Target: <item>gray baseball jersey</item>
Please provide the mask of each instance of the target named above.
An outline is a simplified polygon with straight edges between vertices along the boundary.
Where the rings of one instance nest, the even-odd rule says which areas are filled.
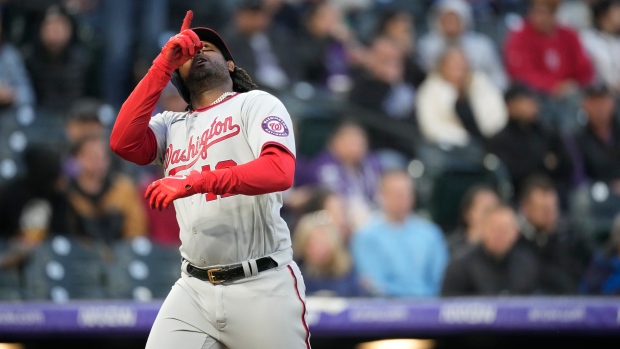
[[[190,112],[163,112],[152,117],[149,126],[157,138],[158,152],[154,164],[163,164],[167,176],[188,174],[192,171],[215,170],[243,164],[256,159],[267,144],[279,144],[295,156],[295,146],[292,121],[284,105],[275,97],[263,91],[239,93],[221,102]],[[282,192],[254,196],[199,194],[174,201],[182,244],[181,255],[191,263],[200,267],[224,265],[270,255],[279,265],[287,265],[292,259],[290,235],[287,225],[280,216]]]
[[[181,254],[187,260],[182,263],[182,276],[173,287],[157,316],[146,345],[146,349],[168,349],[177,347],[201,349],[298,348],[310,349],[305,303],[305,286],[297,265],[292,260],[292,251],[289,230],[280,215],[282,192],[255,196],[237,195],[216,195],[207,192],[174,201],[182,241]],[[267,144],[278,144],[294,155],[295,147],[292,124],[288,112],[278,99],[264,91],[252,91],[235,95],[221,102],[195,111],[182,113],[164,112],[153,117],[149,125],[157,139],[158,153],[154,163],[164,165],[166,175],[183,175],[195,170],[215,170],[247,163],[257,158]],[[200,267],[208,267],[242,262],[269,255],[278,263],[277,267],[246,278],[221,284],[214,284],[191,277],[187,272],[188,262]]]

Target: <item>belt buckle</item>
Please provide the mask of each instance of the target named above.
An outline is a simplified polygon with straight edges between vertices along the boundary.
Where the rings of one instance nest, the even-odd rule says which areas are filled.
[[[207,273],[209,281],[213,284],[219,284],[224,282],[226,280],[215,280],[213,273],[216,272],[222,271],[224,268],[213,268],[215,269],[211,269],[207,270]]]

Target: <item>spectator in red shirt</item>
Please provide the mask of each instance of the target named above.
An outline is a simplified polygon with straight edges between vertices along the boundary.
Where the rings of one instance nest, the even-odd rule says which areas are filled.
[[[522,27],[509,34],[505,44],[505,54],[507,69],[511,77],[514,81],[523,83],[536,90],[558,97],[565,97],[573,93],[580,86],[588,85],[594,77],[593,67],[580,42],[577,34],[572,30],[557,23],[555,19],[555,13],[560,0],[531,0],[527,17],[523,23]]]

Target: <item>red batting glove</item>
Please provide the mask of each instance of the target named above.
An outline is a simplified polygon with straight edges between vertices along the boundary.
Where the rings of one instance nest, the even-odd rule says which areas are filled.
[[[145,198],[149,200],[150,208],[161,210],[168,207],[168,206],[173,200],[190,196],[195,194],[204,192],[204,187],[205,181],[201,173],[197,171],[193,171],[188,175],[177,175],[163,178],[156,181],[149,185],[145,193]]]
[[[155,59],[153,63],[155,66],[169,75],[191,58],[203,48],[203,44],[195,32],[189,29],[193,17],[193,13],[190,9],[186,15],[183,22],[180,33],[174,36],[165,44],[160,53]]]

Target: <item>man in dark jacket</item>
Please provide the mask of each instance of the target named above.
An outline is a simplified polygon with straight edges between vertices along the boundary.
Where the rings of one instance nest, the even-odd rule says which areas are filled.
[[[441,296],[474,296],[483,295],[487,296],[506,295],[528,295],[533,293],[537,290],[538,276],[538,267],[536,258],[526,247],[516,244],[519,235],[516,216],[511,207],[500,205],[488,210],[484,218],[485,221],[481,244],[462,255],[451,261],[447,268],[442,289]]]
[[[578,290],[578,284],[582,277],[591,255],[591,249],[585,239],[580,235],[578,231],[572,230],[566,222],[560,220],[560,215],[558,194],[550,180],[544,177],[531,177],[524,186],[520,205],[521,211],[521,237],[518,243],[530,249],[538,258],[541,277],[541,292],[547,294],[575,294]]]
[[[562,192],[568,190],[573,172],[573,163],[569,153],[560,135],[544,128],[538,118],[538,103],[533,93],[526,87],[522,85],[514,85],[505,93],[505,98],[509,115],[509,122],[503,130],[489,140],[489,151],[497,155],[507,166],[518,195],[526,177],[532,174],[543,174],[549,176],[555,181]]]
[[[385,148],[395,150],[413,158],[414,139],[416,130],[415,111],[415,87],[405,80],[404,53],[393,40],[386,37],[376,37],[370,45],[363,65],[352,73],[353,85],[348,97],[351,105],[364,110],[370,124],[382,126],[376,127],[369,133],[371,146],[376,149]],[[411,136],[405,139],[394,136],[393,130],[409,130]]]
[[[590,180],[607,182],[616,193],[620,193],[620,128],[614,120],[615,102],[613,97],[607,88],[602,85],[594,85],[586,88],[582,106],[588,118],[587,125],[578,131],[575,138],[581,152],[585,174]]]

